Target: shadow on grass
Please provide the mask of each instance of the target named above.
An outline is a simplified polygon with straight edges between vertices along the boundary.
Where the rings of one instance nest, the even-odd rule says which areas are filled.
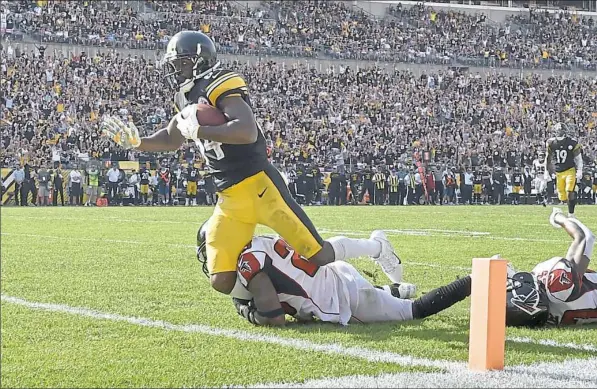
[[[412,347],[412,340],[418,341],[423,348],[427,348],[435,342],[442,342],[442,350],[450,350],[467,356],[469,344],[469,319],[459,319],[447,316],[439,316],[432,319],[392,323],[352,324],[345,327],[330,323],[314,322],[307,323],[291,322],[281,331],[289,331],[303,334],[316,333],[339,334],[338,338],[353,340],[361,346],[371,348],[378,348],[379,344],[398,339],[402,338],[409,343],[409,348],[403,351],[408,354]],[[506,355],[513,355],[517,361],[531,363],[537,361],[537,354],[541,354],[543,360],[561,360],[565,358],[579,358],[591,356],[595,356],[595,353],[583,350],[574,349],[561,345],[546,345],[535,343],[525,343],[506,341]],[[565,331],[595,331],[597,325],[585,325],[565,329]],[[549,330],[536,330],[545,334],[542,340],[550,340]],[[510,331],[509,336],[528,337],[529,333],[523,334],[514,334]],[[385,347],[383,350],[392,351]],[[560,344],[565,342],[557,340]]]

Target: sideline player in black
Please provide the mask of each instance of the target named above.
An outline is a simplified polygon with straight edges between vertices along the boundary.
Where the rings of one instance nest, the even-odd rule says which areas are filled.
[[[186,175],[187,186],[186,189],[186,199],[185,204],[186,206],[193,205],[193,206],[197,205],[197,182],[200,177],[198,169],[196,168],[190,163],[187,168]]]
[[[140,186],[141,204],[145,205],[149,205],[148,198],[150,178],[150,173],[145,166],[141,168],[140,179]]]
[[[519,168],[515,166],[512,176],[511,180],[512,190],[512,197],[513,195],[512,204],[515,205],[519,205],[520,203],[520,193],[523,188],[523,178]]]
[[[571,136],[569,126],[563,123],[557,123],[556,128],[557,136],[550,138],[547,142],[546,165],[550,173],[556,172],[556,181],[558,197],[563,202],[568,202],[568,211],[570,217],[574,217],[575,208],[577,201],[577,197],[575,189],[577,181],[582,180],[583,168],[583,162],[581,152],[581,146],[576,139]]]
[[[211,286],[221,292],[229,295],[237,284],[236,264],[238,254],[253,236],[257,224],[266,225],[278,233],[302,255],[320,266],[349,257],[360,256],[355,253],[374,249],[380,265],[400,272],[400,259],[395,255],[387,238],[376,237],[373,246],[370,239],[353,239],[338,237],[324,241],[304,211],[292,198],[280,173],[268,160],[265,138],[255,119],[245,79],[235,71],[220,68],[214,43],[208,36],[198,31],[183,31],[174,35],[168,43],[162,63],[167,83],[175,90],[174,101],[178,112],[171,120],[167,127],[148,137],[141,138],[135,124],[130,121],[125,123],[117,117],[108,115],[103,118],[102,131],[120,146],[147,152],[175,151],[189,140],[194,141],[203,155],[208,172],[213,178],[219,198],[209,223],[206,245]],[[197,118],[197,104],[208,104],[222,111],[229,120],[224,124],[216,126],[199,125]]]

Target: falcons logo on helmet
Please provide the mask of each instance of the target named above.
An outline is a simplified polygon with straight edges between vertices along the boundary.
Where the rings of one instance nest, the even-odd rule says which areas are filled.
[[[537,290],[533,289],[527,294],[520,294],[516,292],[516,289],[512,289],[512,294],[511,303],[523,311],[527,313],[532,316],[541,311],[542,310],[538,307],[539,303],[539,294]]]

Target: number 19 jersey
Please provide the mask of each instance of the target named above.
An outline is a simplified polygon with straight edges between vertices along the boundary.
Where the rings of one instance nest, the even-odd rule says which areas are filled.
[[[216,187],[220,191],[238,183],[264,169],[268,163],[265,138],[260,128],[258,130],[257,140],[250,144],[226,144],[205,140],[198,141],[197,145],[200,149],[205,159],[208,172],[213,176]],[[187,93],[177,92],[174,98],[175,108],[180,111],[189,104],[202,103],[209,104],[221,110],[220,104],[224,98],[231,96],[239,96],[251,107],[248,89],[246,82],[238,73],[228,70],[216,70],[195,81],[193,88]]]
[[[260,272],[266,272],[276,291],[285,313],[300,319],[309,320],[316,317],[323,321],[345,324],[350,320],[351,314],[350,305],[340,300],[346,293],[336,273],[331,265],[320,267],[299,255],[283,239],[259,236],[253,239],[240,256],[237,268],[238,278],[243,286],[247,287],[250,281]]]
[[[580,145],[576,139],[567,136],[563,138],[550,138],[547,143],[547,152],[552,154],[552,159],[554,162],[556,172],[562,172],[576,167],[574,160],[575,156],[579,153]]]

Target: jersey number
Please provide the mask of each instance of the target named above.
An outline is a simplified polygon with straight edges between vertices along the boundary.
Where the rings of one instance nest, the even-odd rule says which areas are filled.
[[[556,156],[556,161],[558,164],[562,164],[566,162],[568,154],[568,151],[566,150],[556,150],[555,154]]]
[[[225,156],[225,155],[221,147],[222,143],[213,141],[205,140],[203,140],[198,142],[198,144],[204,157],[206,156],[206,152],[209,151],[213,151],[214,158],[217,160],[222,160]]]
[[[301,270],[305,273],[311,277],[314,277],[319,268],[319,266],[309,261],[295,252],[294,252],[291,259],[291,262],[294,267]],[[274,245],[274,250],[280,257],[285,258],[290,254],[290,248],[284,240],[278,239]]]

